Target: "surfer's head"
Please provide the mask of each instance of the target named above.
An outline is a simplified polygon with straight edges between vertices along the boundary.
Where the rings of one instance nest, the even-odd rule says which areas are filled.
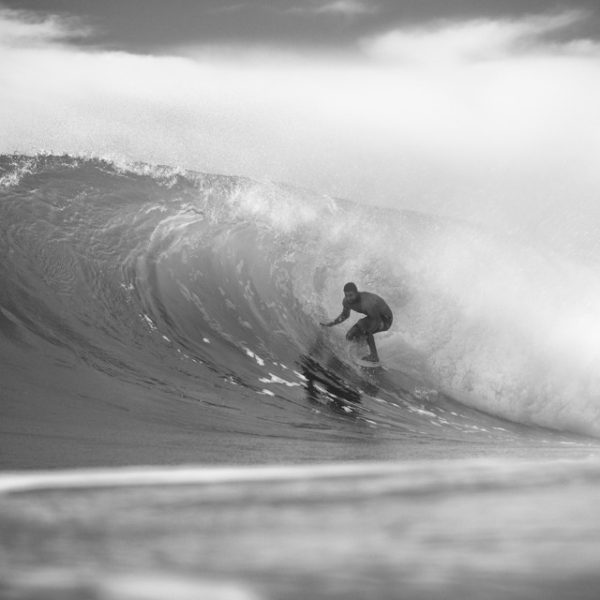
[[[345,284],[343,289],[345,297],[349,302],[353,302],[357,299],[358,295],[358,289],[354,282],[349,282]]]

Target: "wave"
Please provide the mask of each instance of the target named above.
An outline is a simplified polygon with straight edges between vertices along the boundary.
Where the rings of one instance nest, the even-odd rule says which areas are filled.
[[[97,371],[131,385],[163,390],[165,401],[192,398],[244,429],[263,435],[299,430],[315,422],[306,405],[382,430],[382,435],[426,435],[454,439],[514,435],[514,427],[487,414],[517,423],[600,436],[600,276],[592,265],[576,264],[549,251],[466,224],[420,214],[360,205],[275,183],[140,164],[122,164],[101,159],[45,155],[0,157],[0,348],[5,358],[18,346],[54,362],[65,361],[65,352]],[[343,283],[352,280],[384,297],[395,313],[394,327],[376,338],[387,370],[365,371],[352,363],[344,341],[344,327],[323,331],[318,321],[340,313]]]

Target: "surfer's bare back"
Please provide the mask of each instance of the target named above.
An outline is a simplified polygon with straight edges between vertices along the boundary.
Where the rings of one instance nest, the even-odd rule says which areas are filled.
[[[388,330],[393,322],[393,314],[386,302],[378,295],[368,292],[359,292],[355,283],[349,282],[343,288],[344,294],[343,309],[340,315],[333,321],[326,323],[321,323],[322,326],[329,327],[336,325],[348,319],[351,310],[367,315],[358,321],[346,334],[346,339],[350,341],[358,341],[364,337],[369,345],[370,354],[362,359],[373,362],[379,362],[379,359],[374,339],[373,334]]]

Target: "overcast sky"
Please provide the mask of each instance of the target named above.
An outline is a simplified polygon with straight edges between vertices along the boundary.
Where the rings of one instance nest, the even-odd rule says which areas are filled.
[[[359,201],[432,212],[495,224],[502,229],[554,235],[566,226],[577,237],[596,234],[593,226],[600,225],[600,115],[600,7],[597,0],[556,3],[543,0],[411,0],[392,1],[330,0],[219,0],[0,0],[0,152],[48,150],[163,163],[201,170],[280,180]]]
[[[543,0],[264,0],[2,0],[5,7],[80,18],[94,29],[87,42],[109,48],[148,53],[171,53],[179,47],[211,44],[256,45],[274,45],[297,49],[352,50],[362,38],[377,35],[396,28],[412,27],[437,21],[460,21],[478,19],[518,19],[536,14],[565,12],[578,9],[588,14],[577,25],[549,33],[557,39],[565,40],[600,36],[599,7],[597,0],[576,0],[562,3]]]

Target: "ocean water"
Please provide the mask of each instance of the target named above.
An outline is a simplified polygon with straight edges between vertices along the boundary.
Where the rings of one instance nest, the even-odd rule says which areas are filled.
[[[8,155],[0,157],[0,511],[0,592],[7,598],[597,598],[600,587],[600,370],[600,272],[597,265],[568,258],[525,239],[499,235],[467,223],[357,204],[270,182],[81,157]],[[354,363],[343,335],[353,320],[325,331],[317,323],[340,314],[343,284],[350,280],[385,297],[395,313],[393,329],[376,337],[384,369],[363,369]]]

